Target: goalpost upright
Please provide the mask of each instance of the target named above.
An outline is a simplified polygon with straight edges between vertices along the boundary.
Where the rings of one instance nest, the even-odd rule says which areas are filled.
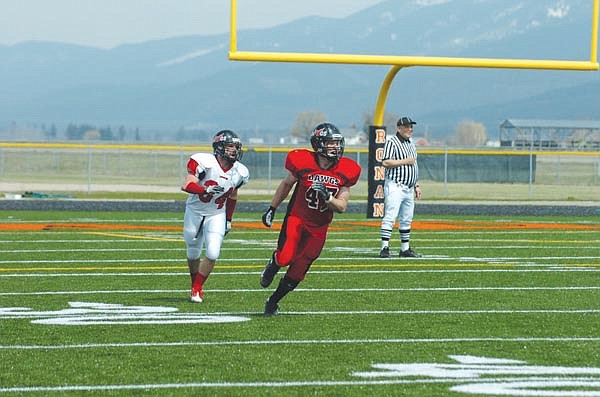
[[[445,67],[524,69],[585,71],[599,71],[599,64],[597,59],[599,6],[600,0],[592,0],[592,16],[589,60],[512,59],[506,58],[465,58],[422,56],[401,56],[379,55],[312,53],[241,51],[237,50],[237,0],[231,0],[230,31],[230,42],[229,59],[235,61],[314,63],[380,65],[392,67],[383,82],[378,95],[372,125],[369,132],[369,200],[368,217],[377,217],[383,214],[382,174],[380,161],[377,157],[384,143],[385,137],[385,129],[383,121],[388,93],[395,76],[404,67],[416,66]]]

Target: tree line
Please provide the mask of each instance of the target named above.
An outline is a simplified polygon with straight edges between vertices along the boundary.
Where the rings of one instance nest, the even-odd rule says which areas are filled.
[[[78,125],[72,123],[67,126],[65,133],[67,140],[84,140],[123,141],[127,134],[127,129],[123,126],[118,127],[117,131],[113,131],[111,127],[98,127],[87,124],[82,124]],[[135,134],[135,140],[140,140],[139,129],[136,129]]]

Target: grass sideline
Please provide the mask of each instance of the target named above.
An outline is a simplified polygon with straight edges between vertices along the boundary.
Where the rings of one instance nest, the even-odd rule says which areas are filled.
[[[206,286],[206,301],[199,305],[188,303],[189,278],[185,263],[185,247],[181,238],[182,214],[166,213],[0,211],[0,349],[2,356],[0,395],[89,396],[177,396],[210,395],[302,396],[314,394],[328,396],[433,396],[464,395],[469,386],[480,395],[491,395],[490,388],[513,381],[538,383],[534,388],[559,392],[597,390],[600,375],[600,218],[438,216],[417,219],[412,235],[413,247],[425,257],[418,259],[380,259],[378,222],[357,214],[336,215],[325,249],[302,284],[281,303],[281,314],[273,318],[260,315],[271,288],[264,290],[258,284],[259,274],[275,245],[282,214],[278,214],[274,230],[261,227],[258,214],[236,213],[233,230],[227,237],[218,263]],[[537,373],[500,370],[509,363],[513,368],[535,366]],[[478,375],[473,369],[485,361],[488,373]],[[458,360],[473,371],[466,373],[454,367]]]

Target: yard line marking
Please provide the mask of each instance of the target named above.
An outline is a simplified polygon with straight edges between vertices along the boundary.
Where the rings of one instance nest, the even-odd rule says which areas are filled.
[[[126,243],[130,244],[133,243],[137,243],[137,241],[126,239],[102,239],[86,240],[80,239],[74,240],[72,239],[66,240],[50,239],[34,240],[31,239],[27,240],[0,240],[0,243],[25,243],[29,244],[34,243],[62,243],[71,244],[75,241],[78,243]]]
[[[446,273],[532,273],[585,272],[598,272],[600,269],[575,267],[576,268],[526,269],[441,269],[417,270],[404,269],[400,270],[347,270],[343,271],[331,270],[317,270],[311,271],[311,274],[392,274],[396,273],[400,274],[413,273],[425,274]],[[140,277],[173,276],[180,277],[183,275],[188,275],[188,272],[159,272],[145,273],[133,272],[104,272],[100,273],[50,273],[44,274],[44,277],[113,277],[117,276],[126,277]],[[240,271],[222,272],[216,271],[211,273],[211,276],[223,276],[256,275],[261,272],[251,271]],[[0,273],[0,278],[5,277],[39,277],[39,275],[27,273],[3,274]],[[144,267],[136,267],[135,270],[144,270]],[[173,268],[172,266],[167,269],[183,269],[184,267]],[[100,270],[115,269],[114,268],[100,268]],[[73,268],[66,268],[58,270],[73,270]],[[259,265],[252,268],[262,268]],[[225,267],[215,266],[216,269]],[[155,268],[148,268],[149,271]],[[24,269],[14,269],[19,271]],[[29,268],[27,270],[33,270]]]
[[[288,311],[277,314],[281,316],[320,316],[325,315],[329,316],[338,315],[418,315],[444,315],[503,314],[515,315],[524,314],[600,314],[600,309],[574,309],[570,310],[564,309],[517,309],[519,310],[496,309],[484,310],[479,310],[366,310],[344,311]],[[207,312],[202,314],[213,316],[262,316],[263,312],[240,311],[242,312]],[[2,314],[0,309],[0,319],[28,319],[32,316],[17,314]]]
[[[397,259],[401,261],[406,260],[409,266],[422,266],[423,261],[432,259],[441,261],[448,260],[459,260],[479,262],[501,261],[544,260],[568,260],[566,259],[580,260],[591,259],[600,260],[600,256],[592,256],[530,257],[526,258],[520,257],[443,257],[428,258],[426,254],[423,258]],[[182,262],[181,258],[146,258],[144,259],[89,259],[85,260],[81,259],[64,260],[35,260],[35,263],[114,263],[149,262]],[[352,261],[379,260],[377,266],[385,265],[393,260],[389,258],[342,257],[322,257],[318,259],[319,262],[338,261]],[[249,262],[264,261],[265,257],[245,258],[229,258],[223,257],[219,261],[240,262]],[[1,260],[0,264],[31,264],[33,260]],[[440,266],[440,264],[430,264],[427,266]],[[600,262],[594,265],[600,266]],[[347,265],[351,267],[357,265]]]
[[[255,382],[211,382],[144,384],[89,385],[45,386],[13,387],[0,388],[0,393],[19,392],[107,391],[124,390],[155,390],[193,388],[250,388],[289,387],[342,386],[365,386],[411,384],[462,384],[482,383],[470,377],[462,379],[454,377],[447,378],[423,379],[397,379],[375,380],[307,381]],[[585,394],[567,394],[568,390],[561,394],[528,394],[540,396],[546,395],[559,396],[599,396],[594,391],[600,384],[597,377],[569,377],[567,381],[564,377],[513,377],[505,377],[493,378],[486,378],[486,385],[505,384],[509,382],[514,382],[520,385],[524,382],[533,382],[534,386],[543,387],[548,384],[560,386],[576,386],[590,388],[595,388],[588,393],[584,391]]]
[[[470,267],[483,268],[476,270],[469,270],[473,272],[484,272],[488,271],[495,272],[509,271],[511,269],[484,269],[493,267],[504,268],[510,267],[517,268],[516,264],[487,264],[483,263],[433,264],[385,264],[379,263],[375,264],[341,265],[337,264],[325,265],[312,265],[315,269],[311,271],[311,274],[316,274],[323,271],[316,269],[330,268],[345,268],[343,269],[384,267],[389,268],[418,268],[428,267],[435,268]],[[106,266],[102,267],[86,266],[79,266],[77,267],[48,267],[4,268],[0,267],[0,272],[65,271],[86,271],[129,270],[145,270],[149,271],[158,270],[176,270],[187,269],[187,266]],[[588,272],[593,272],[600,271],[600,264],[561,264],[535,265],[543,269],[517,269],[512,271],[519,272],[531,272],[535,271],[556,272],[571,272],[575,271]],[[264,265],[216,265],[214,269],[263,269]],[[430,269],[426,270],[398,270],[398,272],[429,273],[435,273],[437,269]],[[451,268],[437,271],[440,272],[454,272]],[[468,272],[468,269],[454,270],[458,273],[464,272]],[[338,273],[351,273],[351,269],[346,271],[338,271]],[[356,273],[369,272],[369,270],[355,271]],[[373,271],[371,272],[380,272],[384,273],[390,270]],[[142,274],[152,276],[156,273]],[[102,276],[109,273],[96,274]],[[225,274],[234,274],[234,272],[228,272]],[[70,276],[74,274],[65,274],[65,276]],[[333,273],[334,271],[324,271]],[[6,276],[1,274],[0,277]]]
[[[300,340],[263,340],[241,341],[214,341],[170,342],[141,342],[119,343],[98,343],[63,345],[0,345],[0,349],[5,350],[45,350],[104,348],[110,347],[121,348],[142,347],[140,348],[155,347],[210,346],[278,345],[327,344],[361,344],[412,343],[416,344],[439,343],[458,343],[499,342],[600,342],[600,337],[483,337],[472,337],[470,338],[417,338],[413,339],[407,338],[373,339],[322,339]]]
[[[592,243],[599,243],[600,239],[557,240],[539,239],[516,239],[512,238],[502,239],[494,238],[492,242],[529,243],[567,243],[571,244]],[[475,242],[488,241],[488,238],[449,238],[445,239],[439,238],[428,238],[422,236],[414,239],[419,242]],[[29,243],[33,242],[44,243],[72,243],[74,240],[66,239],[16,239],[14,240],[0,240],[0,243]],[[129,237],[118,239],[92,239],[82,240],[78,239],[77,242],[95,243],[116,242],[132,242],[128,235],[111,233],[110,236],[121,237]],[[327,239],[328,242],[354,242],[358,241],[377,242],[377,237],[375,236],[369,238],[337,238],[334,236]],[[176,238],[175,235],[166,235],[170,237],[160,236],[157,238],[164,238],[168,241],[181,242],[183,238]],[[135,235],[136,238],[146,238],[157,237],[155,232],[153,235]],[[104,233],[84,233],[90,235],[90,234],[104,236],[110,234]],[[224,243],[239,241],[239,239],[225,239]],[[359,235],[365,237],[364,232]],[[76,233],[76,235],[81,235],[81,233]]]
[[[289,316],[303,315],[391,315],[395,314],[400,315],[441,315],[484,314],[577,314],[596,314],[600,313],[600,309],[575,309],[571,310],[561,309],[531,309],[509,310],[501,310],[496,310],[375,310],[341,311],[291,311],[281,312],[277,315],[291,315]],[[262,315],[262,312],[215,312],[210,315],[232,315],[236,316],[245,315]]]
[[[183,241],[183,237],[177,238],[156,237],[152,236],[144,235],[136,235],[116,233],[98,232],[87,232],[84,234],[112,237],[120,237],[128,239],[152,240],[165,241],[170,241],[179,242]]]
[[[572,310],[550,309],[522,309],[520,310],[394,310],[388,311],[384,310],[364,311],[325,311],[317,312],[313,311],[299,312],[280,312],[279,315],[339,315],[386,314],[404,314],[408,315],[431,314],[518,314],[595,314],[600,313],[600,309],[580,309]],[[228,313],[210,313],[216,315],[224,315]],[[240,315],[245,312],[235,314],[230,312],[229,315]],[[256,312],[247,312],[247,314],[256,314]]]
[[[600,290],[600,286],[567,286],[565,287],[433,287],[393,288],[298,288],[294,290],[297,292],[445,292],[490,291],[587,291]],[[156,290],[101,290],[69,291],[47,291],[25,292],[0,292],[0,296],[27,296],[50,295],[110,294],[165,293],[177,294],[189,292],[189,289],[183,289],[171,290],[160,289]],[[266,290],[261,289],[205,289],[204,291],[210,293],[246,293],[257,292],[262,293]]]
[[[97,248],[93,249],[35,249],[13,250],[3,250],[3,253],[45,253],[72,252],[119,252],[123,251],[127,252],[131,252],[133,248]],[[181,251],[181,247],[165,248],[139,248],[135,247],[135,252],[144,251]],[[240,248],[241,251],[244,248]],[[248,248],[244,249],[248,251]]]
[[[574,247],[570,246],[559,246],[555,245],[549,246],[543,246],[539,245],[533,246],[486,246],[433,246],[421,247],[419,251],[450,250],[481,249],[491,250],[492,249],[525,249],[529,250],[534,249],[570,249]],[[88,248],[72,249],[66,248],[64,249],[33,249],[11,250],[3,250],[3,253],[48,253],[71,252],[131,252],[132,248]],[[270,242],[268,248],[266,245],[253,247],[248,245],[243,247],[228,247],[224,244],[223,248],[230,252],[235,251],[263,251],[272,248]],[[162,248],[142,248],[136,247],[134,251],[169,251],[180,252],[182,247]],[[329,250],[333,252],[342,252],[346,251],[355,252],[357,247],[336,247]],[[577,247],[578,250],[597,250],[600,248],[589,246],[584,247]],[[372,249],[364,250],[364,248],[361,252],[377,253],[380,249]]]

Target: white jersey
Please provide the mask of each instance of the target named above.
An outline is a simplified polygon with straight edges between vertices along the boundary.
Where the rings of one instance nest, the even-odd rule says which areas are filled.
[[[222,169],[214,154],[206,153],[196,153],[190,157],[187,166],[189,172],[195,175],[199,179],[198,184],[206,188],[209,186],[217,184],[224,187],[224,192],[219,194],[190,194],[186,202],[186,206],[196,214],[202,216],[207,216],[214,215],[225,212],[227,199],[234,190],[248,183],[249,177],[249,172],[246,166],[237,160],[230,169],[226,171]]]

